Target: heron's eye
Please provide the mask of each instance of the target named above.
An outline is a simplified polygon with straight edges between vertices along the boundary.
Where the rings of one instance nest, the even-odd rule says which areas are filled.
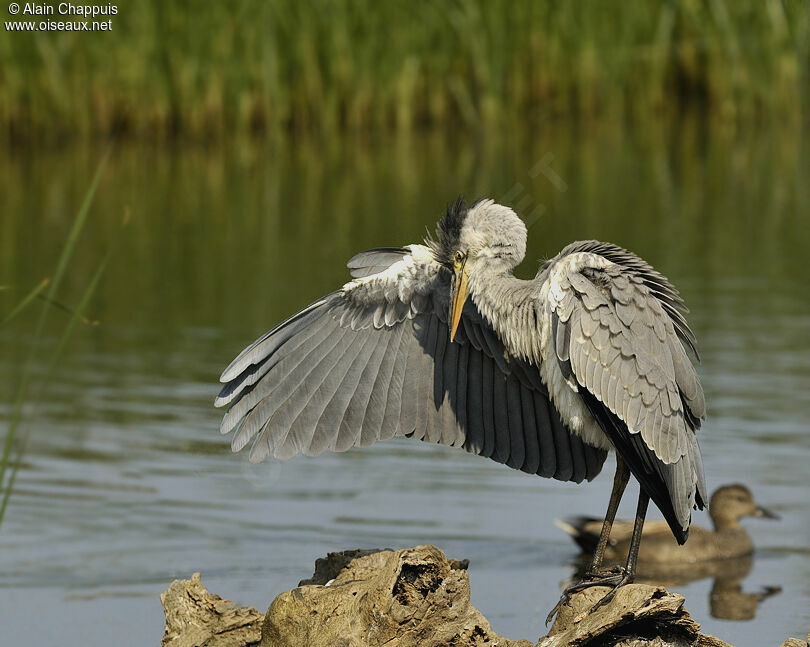
[[[464,259],[464,254],[460,251],[456,251],[454,258],[455,263],[456,263],[460,264]]]

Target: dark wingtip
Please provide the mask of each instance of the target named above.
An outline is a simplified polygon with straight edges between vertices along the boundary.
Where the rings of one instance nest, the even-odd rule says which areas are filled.
[[[689,534],[689,528],[684,529],[675,527],[671,522],[670,527],[678,545],[683,545],[687,541]]]

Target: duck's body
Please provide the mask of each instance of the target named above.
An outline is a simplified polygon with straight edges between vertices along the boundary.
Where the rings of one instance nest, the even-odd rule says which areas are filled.
[[[702,562],[743,557],[753,553],[754,545],[746,530],[740,524],[740,519],[747,516],[766,518],[775,518],[774,514],[756,504],[748,489],[741,485],[728,485],[720,488],[713,494],[709,508],[714,527],[713,531],[693,524],[690,530],[689,542],[679,546],[665,521],[647,521],[644,526],[638,556],[640,572],[644,572],[654,565],[675,564],[694,564]],[[557,522],[557,525],[569,533],[584,552],[592,553],[598,542],[603,522],[594,518],[579,517]],[[605,559],[612,562],[618,562],[624,559],[629,548],[634,524],[630,521],[619,520],[614,522],[610,538],[605,553]]]
[[[691,526],[688,542],[682,545],[678,544],[666,522],[655,520],[645,522],[638,554],[639,568],[642,572],[647,564],[693,563],[704,561],[740,557],[752,554],[754,547],[748,533],[742,528],[714,531],[695,525]],[[603,521],[595,518],[579,517],[557,523],[560,527],[570,534],[584,552],[591,554],[598,543]],[[609,562],[620,562],[627,556],[634,525],[633,521],[619,520],[614,522],[611,533],[611,537],[605,552],[605,560]]]

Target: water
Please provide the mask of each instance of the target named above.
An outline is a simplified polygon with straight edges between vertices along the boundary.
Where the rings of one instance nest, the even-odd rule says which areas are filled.
[[[120,146],[114,149],[59,301],[74,305],[107,247],[117,247],[89,313],[99,326],[81,326],[37,409],[27,412],[30,447],[0,535],[0,622],[4,644],[104,644],[157,644],[164,625],[158,596],[172,580],[201,570],[203,582],[217,594],[264,609],[275,596],[311,574],[314,559],[332,550],[436,543],[451,557],[469,558],[473,601],[502,635],[535,640],[545,632],[543,620],[572,572],[577,551],[552,520],[574,514],[603,515],[612,477],[612,461],[593,483],[576,486],[528,476],[466,453],[399,439],[343,454],[251,465],[218,434],[219,412],[211,408],[220,371],[242,347],[284,316],[346,280],[345,260],[363,248],[419,241],[455,195],[508,197],[531,222],[525,276],[533,274],[539,260],[576,238],[601,237],[635,249],[673,279],[686,297],[703,356],[701,370],[711,416],[700,436],[710,489],[729,482],[744,481],[761,503],[782,514],[781,522],[746,521],[758,552],[741,590],[752,594],[769,585],[783,590],[762,602],[748,621],[722,620],[710,615],[711,578],[675,587],[703,628],[737,646],[775,644],[810,631],[810,510],[805,493],[810,451],[810,265],[810,192],[806,141],[778,130],[744,134],[697,127],[618,134],[616,129],[584,130],[560,126],[489,141],[458,135],[374,141],[233,142],[211,147]],[[0,285],[27,289],[49,274],[103,149],[72,149],[32,154],[5,150],[0,158]],[[38,307],[0,333],[0,393],[5,419],[22,368]],[[42,376],[46,354],[68,317],[55,310],[34,376]],[[6,312],[22,293],[0,290],[0,313]],[[620,512],[631,516],[636,491],[631,486]],[[132,221],[114,244],[125,212]]]

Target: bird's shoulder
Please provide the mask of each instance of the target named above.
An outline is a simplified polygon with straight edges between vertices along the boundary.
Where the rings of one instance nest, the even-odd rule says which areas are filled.
[[[653,281],[668,289],[679,308],[685,309],[677,291],[667,280],[644,261],[630,252],[613,244],[596,241],[579,241],[564,248],[558,255],[544,263],[538,272],[537,286],[548,290],[542,295],[549,299],[552,308],[559,307],[564,296],[571,291],[579,295],[589,309],[594,309],[603,304],[614,303],[631,304],[634,300],[641,306],[642,297],[652,296],[650,286]]]
[[[359,253],[350,259],[347,264],[353,279],[344,284],[340,290],[341,296],[350,303],[357,306],[372,306],[390,304],[397,302],[408,304],[412,303],[417,311],[429,306],[424,298],[437,293],[445,297],[449,283],[449,275],[427,246],[414,244],[399,248],[380,248]]]
[[[625,423],[630,433],[641,433],[647,446],[667,464],[676,461],[689,451],[689,438],[684,435],[684,416],[693,428],[704,413],[703,395],[694,369],[686,354],[683,342],[689,343],[692,338],[682,314],[685,309],[679,295],[669,281],[636,255],[615,245],[594,241],[582,241],[568,246],[546,267],[541,297],[544,301],[548,334],[544,360],[557,362],[570,387],[576,392],[584,388]]]
[[[674,381],[674,370],[666,363],[662,366],[660,348],[676,337],[675,324],[642,275],[633,267],[616,262],[631,254],[620,248],[596,241],[584,241],[570,245],[545,267],[545,275],[541,282],[539,297],[546,311],[552,344],[558,360],[566,364],[565,373],[572,371],[585,379],[586,360],[596,360],[605,369],[619,371],[623,360],[633,359],[636,370],[633,375],[615,375],[620,378],[634,379],[639,375],[647,376],[654,386],[664,387],[668,376]],[[616,252],[611,260],[608,250]],[[619,251],[625,251],[625,256],[619,256]]]
[[[621,314],[631,317],[634,309],[648,308],[667,326],[671,324],[676,336],[695,358],[699,358],[695,337],[686,320],[685,316],[688,310],[679,292],[669,280],[638,255],[616,244],[595,240],[584,240],[570,243],[554,257],[542,264],[537,275],[538,295],[547,300],[547,307],[554,308],[564,292],[571,289],[582,294],[587,293],[587,305],[595,306],[604,303],[621,304]]]
[[[545,310],[550,339],[558,360],[566,364],[565,369],[577,372],[572,350],[576,349],[583,359],[598,360],[603,368],[621,370],[623,360],[633,359],[635,371],[629,375],[629,366],[623,366],[624,375],[617,375],[629,387],[627,380],[633,380],[638,376],[645,376],[652,386],[665,390],[668,383],[685,382],[688,398],[696,397],[697,385],[683,369],[692,365],[682,350],[694,347],[694,338],[683,316],[686,309],[677,291],[666,278],[633,253],[612,244],[598,241],[579,241],[568,246],[554,259],[544,264],[539,277],[539,298]],[[585,378],[586,365],[582,364],[580,377]]]

